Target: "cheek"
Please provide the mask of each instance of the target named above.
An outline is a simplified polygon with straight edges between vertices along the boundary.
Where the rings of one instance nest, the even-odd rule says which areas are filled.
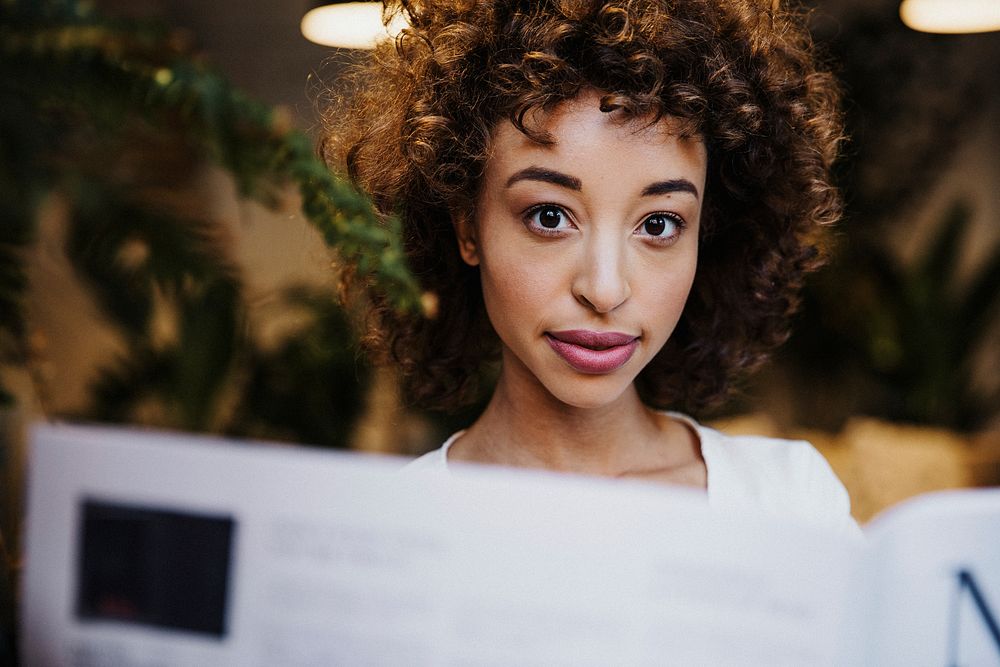
[[[690,294],[696,271],[696,261],[693,257],[681,264],[676,264],[666,269],[662,268],[658,271],[652,271],[648,274],[652,279],[639,282],[633,289],[633,298],[642,304],[641,309],[655,320],[654,329],[664,342],[669,336],[680,317]]]
[[[535,324],[555,297],[554,290],[559,282],[551,262],[533,261],[529,255],[512,248],[505,252],[493,246],[483,253],[484,259],[480,266],[484,300],[490,320],[498,333],[515,325],[519,328]]]

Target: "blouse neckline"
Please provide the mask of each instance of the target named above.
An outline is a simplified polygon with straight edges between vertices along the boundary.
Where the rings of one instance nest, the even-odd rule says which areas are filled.
[[[661,413],[689,427],[695,435],[706,469],[706,492],[710,503],[713,499],[713,470],[718,460],[714,438],[711,437],[711,430],[706,428],[690,417],[681,413],[668,411]],[[436,457],[440,466],[447,470],[449,469],[448,452],[451,447],[460,437],[466,433],[466,428],[452,434],[441,446]]]

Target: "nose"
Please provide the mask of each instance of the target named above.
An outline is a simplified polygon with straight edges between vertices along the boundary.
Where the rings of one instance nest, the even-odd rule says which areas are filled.
[[[572,287],[574,296],[578,302],[600,314],[610,313],[624,303],[631,295],[627,256],[625,244],[601,235],[594,235],[585,246],[579,260]]]

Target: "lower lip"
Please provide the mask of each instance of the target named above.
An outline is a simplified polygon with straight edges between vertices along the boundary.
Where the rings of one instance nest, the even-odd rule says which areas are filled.
[[[627,363],[637,348],[638,338],[626,344],[612,347],[602,350],[596,350],[560,340],[546,334],[546,339],[555,352],[577,371],[590,374],[597,374],[608,373],[621,367]]]

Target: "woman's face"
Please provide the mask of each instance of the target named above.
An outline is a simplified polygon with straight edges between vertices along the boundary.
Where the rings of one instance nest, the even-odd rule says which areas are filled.
[[[504,378],[538,384],[563,403],[579,407],[608,405],[622,394],[667,341],[681,314],[695,275],[699,224],[708,158],[702,141],[673,136],[668,118],[650,126],[647,119],[625,120],[600,110],[598,93],[586,93],[548,113],[539,113],[533,119],[555,142],[549,145],[538,145],[506,121],[496,129],[477,202],[475,219],[455,221],[463,260],[480,268],[484,299],[489,318],[501,341]]]

